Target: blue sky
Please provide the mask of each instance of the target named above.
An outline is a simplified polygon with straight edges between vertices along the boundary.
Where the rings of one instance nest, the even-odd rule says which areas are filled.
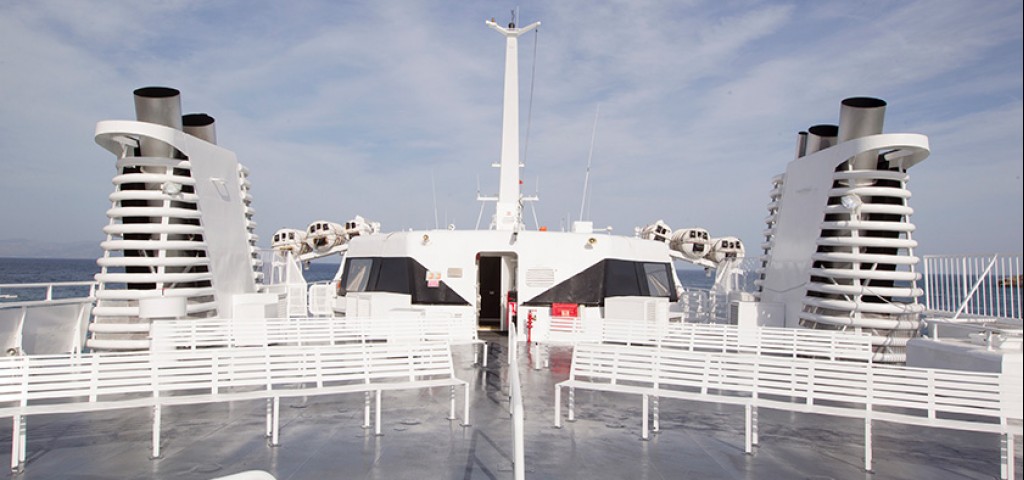
[[[660,218],[673,227],[703,226],[716,236],[737,235],[751,248],[760,243],[771,180],[793,156],[796,132],[814,124],[838,122],[839,101],[848,96],[876,96],[889,101],[885,131],[928,134],[932,157],[911,169],[915,232],[922,253],[1019,253],[1022,249],[1022,7],[1020,2],[928,1],[789,2],[631,1],[527,1],[519,3],[521,22],[543,21],[539,33],[521,39],[523,133],[526,129],[532,70],[535,74],[524,180],[527,194],[539,188],[538,221],[553,230],[578,215],[595,111],[600,107],[593,158],[591,220],[622,235]],[[483,24],[491,16],[505,22],[515,4],[498,2],[14,1],[0,4],[0,240],[30,238],[42,232],[56,241],[102,241],[115,158],[92,142],[94,126],[101,119],[134,119],[132,91],[139,86],[164,85],[181,89],[183,110],[216,116],[219,144],[235,151],[252,172],[259,233],[265,245],[274,230],[326,219],[342,222],[357,214],[382,223],[385,230],[434,227],[431,177],[435,178],[440,221],[472,229],[480,212],[475,193],[496,194],[500,139],[503,39]]]

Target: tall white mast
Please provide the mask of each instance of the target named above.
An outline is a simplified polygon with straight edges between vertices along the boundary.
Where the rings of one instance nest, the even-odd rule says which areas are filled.
[[[502,146],[500,162],[500,183],[496,209],[495,223],[498,230],[519,230],[521,225],[520,183],[519,120],[518,46],[518,37],[538,27],[539,21],[519,29],[511,22],[507,28],[499,25],[492,19],[485,23],[506,37],[506,50],[502,136]]]

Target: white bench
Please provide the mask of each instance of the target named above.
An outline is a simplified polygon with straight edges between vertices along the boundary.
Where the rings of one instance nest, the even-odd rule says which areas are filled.
[[[569,421],[574,419],[574,388],[642,395],[642,438],[648,438],[649,397],[655,397],[654,429],[658,431],[657,397],[740,405],[745,409],[745,451],[749,453],[757,442],[757,407],[864,419],[865,429],[865,470],[872,469],[871,424],[877,421],[1001,434],[1002,441],[1002,474],[1004,479],[1013,476],[1014,435],[1021,435],[1022,400],[1021,379],[1011,374],[1006,375],[888,366],[859,362],[848,362],[729,353],[690,352],[682,349],[602,344],[583,344],[575,346],[569,379],[555,386],[555,427],[561,426],[561,389],[569,388]]]
[[[851,332],[789,328],[759,327],[744,330],[734,325],[669,322],[658,323],[632,320],[604,319],[602,327],[602,341],[606,343],[618,343],[630,345],[656,345],[693,351],[765,354],[795,357],[810,357],[834,360],[850,360],[871,361],[873,355],[870,335]]]
[[[379,340],[394,342],[442,341],[454,345],[472,344],[483,348],[482,366],[487,367],[488,344],[478,338],[475,321],[471,318],[406,316],[397,315],[393,318],[323,317],[304,317],[257,319],[228,319],[224,318],[169,320],[155,321],[150,331],[153,345],[171,348],[191,348],[285,344],[304,345],[322,345]]]
[[[466,382],[455,377],[450,346],[442,341],[404,344],[374,343],[352,343],[336,345],[216,348],[146,352],[0,358],[0,418],[13,417],[11,469],[23,467],[26,456],[26,418],[34,414],[75,413],[128,408],[151,407],[153,414],[152,457],[159,458],[161,408],[166,406],[262,399],[268,402],[266,433],[272,445],[278,445],[279,402],[281,397],[311,396],[364,392],[364,427],[370,427],[370,394],[376,393],[375,433],[381,434],[381,394],[386,390],[451,387],[449,419],[455,420],[455,386],[464,387],[463,424],[469,425],[469,392]]]

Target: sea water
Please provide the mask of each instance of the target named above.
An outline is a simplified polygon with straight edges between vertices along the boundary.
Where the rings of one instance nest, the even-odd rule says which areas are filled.
[[[95,259],[50,259],[28,258],[0,258],[0,285],[13,284],[67,282],[91,282],[100,269]],[[339,265],[333,262],[312,262],[304,267],[303,274],[307,282],[320,282],[332,280],[337,272]],[[45,288],[36,288],[0,287],[0,301],[18,301],[39,300],[45,297]],[[678,269],[680,281],[685,288],[707,289],[713,284],[714,278],[706,274],[702,269]],[[63,298],[88,295],[88,286],[59,288],[53,291],[53,298]]]
[[[28,258],[8,258],[0,257],[0,302],[43,300],[46,294],[46,289],[41,287],[6,287],[2,285],[68,282],[93,282],[95,275],[101,271],[95,259],[50,259]],[[308,282],[331,281],[338,269],[338,263],[323,262],[312,262],[302,272]],[[89,286],[56,287],[52,292],[52,298],[84,297],[88,295]]]

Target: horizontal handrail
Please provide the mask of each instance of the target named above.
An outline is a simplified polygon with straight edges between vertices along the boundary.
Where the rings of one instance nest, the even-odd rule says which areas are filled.
[[[71,281],[67,282],[46,282],[24,283],[12,283],[0,284],[0,289],[11,288],[38,288],[53,287],[76,286],[94,286],[98,285],[98,282],[92,281]]]
[[[0,284],[0,298],[7,301],[0,301],[0,308],[10,308],[28,305],[34,306],[42,304],[29,302],[47,302],[70,299],[89,300],[94,298],[98,282],[92,281],[70,281],[68,282],[44,282],[22,283],[10,283]],[[87,292],[84,296],[80,295],[54,295],[55,290],[61,292],[68,292],[87,287]],[[10,295],[6,293],[11,291],[22,293],[26,291],[31,292],[28,299],[20,299],[18,295]],[[41,288],[42,292],[32,292]]]

